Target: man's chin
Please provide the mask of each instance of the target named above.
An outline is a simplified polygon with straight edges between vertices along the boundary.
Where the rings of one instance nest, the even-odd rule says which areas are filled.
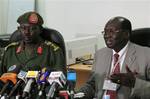
[[[112,49],[113,47],[113,45],[109,44],[107,44],[107,47]]]
[[[24,40],[24,42],[28,44],[28,43],[32,43],[34,41],[30,40]]]

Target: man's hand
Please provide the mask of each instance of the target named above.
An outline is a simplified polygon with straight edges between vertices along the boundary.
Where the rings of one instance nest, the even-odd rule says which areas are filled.
[[[110,76],[110,80],[115,83],[126,86],[127,87],[133,88],[134,87],[136,78],[135,77],[136,74],[131,71],[128,67],[127,65],[126,68],[127,73],[121,73],[113,74]]]

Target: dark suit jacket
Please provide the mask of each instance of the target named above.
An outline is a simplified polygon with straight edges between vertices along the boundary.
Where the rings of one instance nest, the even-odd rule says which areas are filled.
[[[121,86],[118,90],[118,98],[116,99],[150,99],[150,81],[149,83],[150,75],[150,48],[140,46],[129,42],[128,50],[124,60],[123,65],[121,72],[124,73],[126,72],[125,65],[128,65],[130,69],[130,70],[135,71],[139,74],[138,75],[136,78],[135,86],[132,89],[124,86]],[[103,93],[104,95],[104,90],[102,89],[104,80],[109,73],[111,65],[112,57],[112,49],[107,48],[103,48],[103,49],[98,50],[95,55],[95,60],[92,72],[90,78],[85,85],[79,90],[86,93],[86,95],[85,99],[91,99],[94,97],[98,97],[95,99],[102,99]]]

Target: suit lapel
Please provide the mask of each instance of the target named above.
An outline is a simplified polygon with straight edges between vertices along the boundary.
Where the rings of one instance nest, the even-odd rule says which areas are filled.
[[[106,56],[107,56],[105,60],[105,64],[106,62],[105,67],[107,67],[107,70],[106,68],[107,72],[106,76],[110,75],[111,68],[112,56],[113,52],[112,54],[112,50],[111,50],[109,51],[108,51]]]
[[[126,54],[125,59],[123,63],[123,66],[121,72],[125,73],[126,71],[126,64],[130,69],[135,60],[136,59],[135,54],[136,51],[132,43],[130,42],[129,41],[128,49]]]
[[[110,70],[111,70],[112,55],[113,54],[111,49],[106,49],[108,51],[104,52],[105,54],[104,56],[106,56],[103,61],[105,63],[103,64],[103,69],[102,69],[103,71],[102,72],[104,72],[105,71],[105,73],[102,78],[103,79],[103,82],[105,78],[109,77],[110,74]],[[101,98],[100,99],[103,97],[103,94],[104,94],[105,90],[102,90],[98,92],[98,96],[101,96]],[[102,89],[102,87],[100,89]],[[106,70],[106,71],[105,70]]]

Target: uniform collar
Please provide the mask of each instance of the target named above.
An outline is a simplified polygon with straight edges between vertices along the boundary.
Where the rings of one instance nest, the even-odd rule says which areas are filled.
[[[25,48],[25,45],[23,41],[22,40],[16,50],[17,55],[18,54],[22,52]],[[43,50],[43,46],[42,45],[44,44],[40,43],[39,42],[39,46],[37,48],[37,54],[42,54]]]

